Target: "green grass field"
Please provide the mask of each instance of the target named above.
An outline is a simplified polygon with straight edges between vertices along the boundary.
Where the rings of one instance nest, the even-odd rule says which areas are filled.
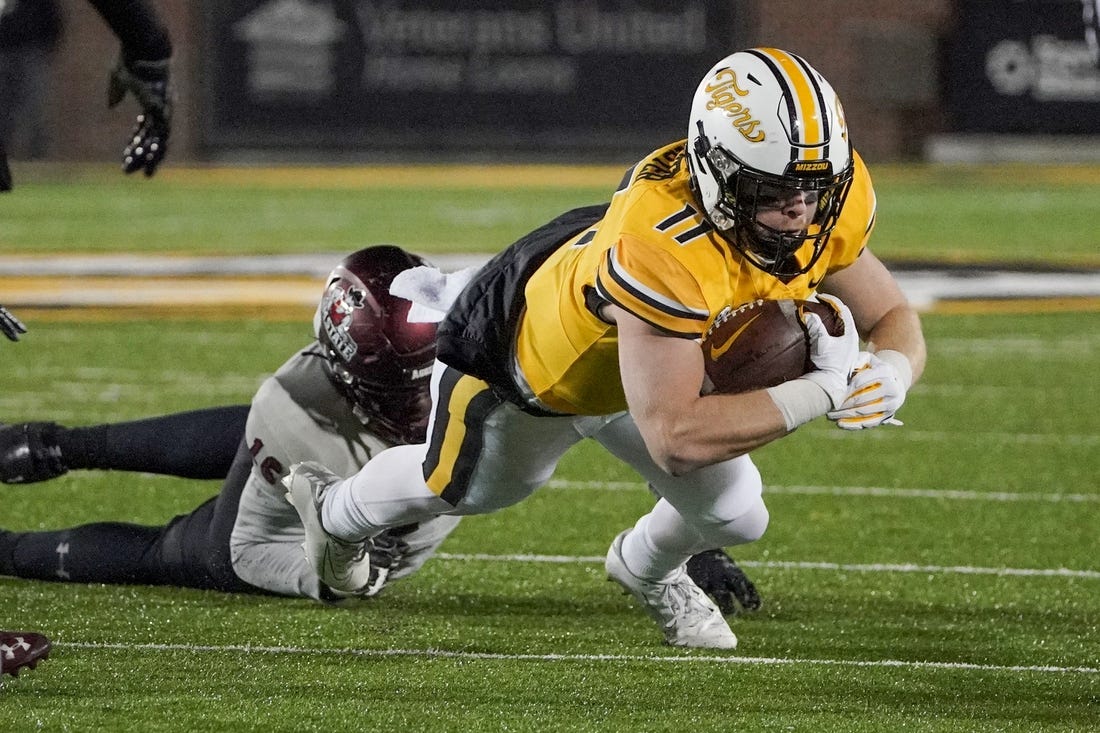
[[[120,176],[109,166],[60,169],[23,164],[14,168],[18,187],[3,199],[0,253],[143,252],[220,254],[337,251],[386,241],[421,252],[492,252],[568,208],[607,200],[627,167],[551,168],[498,166],[486,170],[422,166],[333,169],[165,169],[153,182]],[[1100,167],[996,167],[972,169],[944,166],[872,168],[880,210],[873,246],[881,257],[896,261],[945,260],[955,262],[1009,261],[1027,264],[1100,267],[1100,229],[1095,222],[1100,191]]]
[[[763,610],[731,621],[742,643],[734,655],[664,648],[654,624],[604,577],[601,560],[612,537],[649,508],[650,496],[629,470],[584,443],[565,458],[551,485],[509,511],[466,519],[422,572],[355,608],[328,608],[302,600],[245,597],[170,588],[64,585],[0,578],[0,627],[44,631],[56,642],[50,661],[0,688],[0,730],[729,731],[1100,731],[1100,565],[1097,558],[1100,452],[1100,324],[1093,309],[1055,312],[930,313],[924,317],[930,352],[929,369],[900,415],[907,425],[852,434],[816,422],[757,452],[773,522],[762,541],[733,550],[765,596]],[[232,252],[350,249],[377,241],[482,251],[482,242],[510,238],[565,206],[589,202],[599,186],[358,189],[350,183],[310,196],[295,185],[200,184],[181,173],[154,183],[29,182],[4,202],[0,253],[138,250]],[[31,320],[32,332],[19,344],[0,343],[0,421],[51,419],[79,425],[243,401],[310,334],[307,320],[82,319],[76,312]],[[929,172],[881,175],[880,248],[915,258],[1095,265],[1099,233],[1068,210],[1096,200],[1098,183],[1050,183],[1019,196],[1050,197],[1030,214],[1029,237],[1064,221],[1041,251],[991,226],[1012,177],[983,188],[961,175],[953,196]],[[216,493],[219,483],[87,471],[33,486],[0,486],[0,526],[11,529],[50,528],[107,519],[159,524]],[[940,204],[955,206],[935,217],[921,215]],[[463,225],[455,212],[484,217]]]

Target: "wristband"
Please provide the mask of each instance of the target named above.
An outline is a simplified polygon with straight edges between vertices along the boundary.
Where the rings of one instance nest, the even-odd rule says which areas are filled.
[[[799,426],[825,414],[832,409],[831,399],[824,389],[814,381],[798,378],[767,389],[769,395],[782,415],[789,433]]]

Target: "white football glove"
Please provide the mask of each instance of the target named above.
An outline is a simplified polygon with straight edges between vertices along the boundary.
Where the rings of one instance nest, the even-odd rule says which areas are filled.
[[[848,430],[856,430],[875,427],[884,424],[902,425],[894,416],[903,404],[912,379],[912,370],[907,358],[898,351],[884,350],[875,354],[860,352],[861,359],[848,385],[848,394],[839,408],[827,413],[827,417],[837,423],[838,427]]]
[[[810,344],[810,360],[816,369],[800,377],[815,383],[826,392],[834,409],[840,409],[848,394],[849,376],[858,364],[859,348],[859,335],[851,312],[839,299],[828,295],[818,294],[817,299],[834,307],[844,322],[844,333],[840,336],[831,336],[818,314],[803,310],[802,318],[808,332]]]

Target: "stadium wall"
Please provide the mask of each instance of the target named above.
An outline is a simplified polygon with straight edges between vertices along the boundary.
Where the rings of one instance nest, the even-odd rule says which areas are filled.
[[[831,80],[843,99],[857,145],[869,161],[895,161],[919,158],[925,138],[942,130],[944,125],[937,70],[938,46],[950,26],[954,4],[949,0],[929,0],[923,3],[898,3],[894,0],[869,0],[856,4],[832,0],[808,3],[791,0],[746,1],[736,4],[746,24],[745,35],[753,45],[775,45],[802,54]],[[107,72],[117,53],[117,42],[91,6],[81,1],[64,3],[67,20],[65,36],[54,61],[50,104],[51,159],[66,161],[114,160],[118,155],[136,110],[131,100],[110,111],[105,106]],[[171,142],[171,162],[196,162],[208,157],[201,138],[200,112],[202,95],[208,91],[202,78],[199,51],[203,44],[203,14],[200,0],[154,0],[166,19],[174,40],[179,99]]]

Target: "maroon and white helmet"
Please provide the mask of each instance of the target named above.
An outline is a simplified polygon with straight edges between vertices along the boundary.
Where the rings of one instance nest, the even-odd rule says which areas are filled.
[[[366,248],[347,256],[328,276],[315,321],[316,334],[330,366],[334,382],[355,405],[355,412],[371,430],[384,439],[399,443],[424,442],[430,407],[429,383],[436,352],[436,323],[411,323],[406,319],[412,302],[389,294],[389,287],[395,276],[404,270],[428,264],[425,260],[396,246],[385,245]]]

